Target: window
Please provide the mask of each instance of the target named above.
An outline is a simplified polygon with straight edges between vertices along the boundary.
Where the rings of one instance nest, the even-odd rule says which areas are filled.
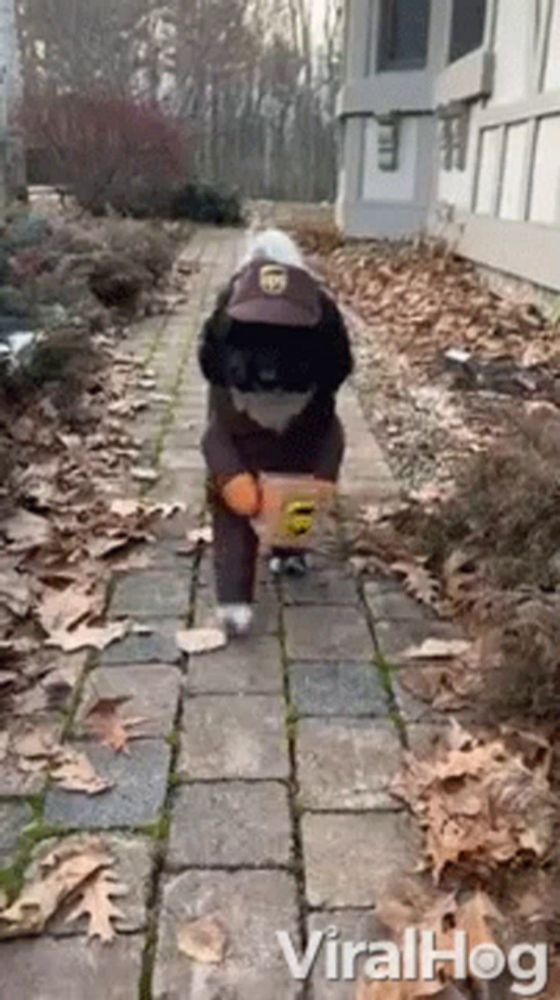
[[[450,62],[453,62],[482,46],[484,39],[487,4],[487,0],[453,0],[453,9],[450,50]]]
[[[430,0],[382,0],[381,13],[380,48],[379,69],[410,69],[423,68],[427,60],[430,13]]]

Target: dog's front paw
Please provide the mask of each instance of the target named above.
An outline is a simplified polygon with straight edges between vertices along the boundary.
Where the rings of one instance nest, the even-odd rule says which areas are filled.
[[[247,604],[225,604],[218,607],[217,614],[220,623],[229,634],[240,636],[245,635],[249,632],[253,622],[253,610],[251,606]]]

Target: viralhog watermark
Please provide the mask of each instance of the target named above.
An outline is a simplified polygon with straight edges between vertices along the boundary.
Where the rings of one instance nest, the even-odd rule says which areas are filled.
[[[443,965],[450,978],[463,982],[470,977],[491,983],[507,972],[512,980],[512,994],[523,997],[535,997],[547,987],[549,972],[549,953],[547,944],[518,944],[506,952],[492,942],[470,947],[468,933],[461,931],[451,932],[452,948],[438,950],[435,932],[407,928],[400,946],[390,941],[343,941],[337,927],[332,927],[324,931],[316,930],[311,934],[304,955],[299,954],[291,935],[285,931],[277,931],[277,938],[292,977],[297,981],[309,980],[319,961],[323,963],[324,979],[335,982],[355,982],[359,974],[372,981],[414,982],[418,981],[435,982]],[[363,968],[357,964],[366,958]]]

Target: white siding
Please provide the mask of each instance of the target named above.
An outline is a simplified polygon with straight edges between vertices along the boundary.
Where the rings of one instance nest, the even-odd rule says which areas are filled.
[[[418,120],[413,117],[403,117],[400,121],[399,156],[399,165],[397,171],[381,171],[378,166],[378,122],[372,118],[366,123],[364,168],[362,198],[367,201],[408,202],[414,201],[418,155]]]
[[[532,193],[530,217],[531,221],[551,225],[560,225],[560,115],[543,119],[539,126],[536,152],[534,173],[532,181]]]
[[[530,67],[529,60],[533,37],[531,21],[534,11],[532,3],[528,0],[498,0],[495,49],[496,55],[496,71],[492,103],[511,103],[524,97],[528,92]]]
[[[548,91],[560,89],[560,0],[554,0],[554,6],[551,29],[548,45],[548,52],[544,84],[544,89]]]
[[[505,154],[500,207],[500,217],[507,220],[522,220],[525,215],[525,200],[523,188],[523,179],[525,175],[525,166],[530,130],[528,121],[520,124],[511,126],[507,129]]]
[[[498,175],[501,147],[501,129],[494,128],[484,130],[482,134],[479,171],[478,176],[476,204],[476,213],[489,215],[494,213],[494,200]]]

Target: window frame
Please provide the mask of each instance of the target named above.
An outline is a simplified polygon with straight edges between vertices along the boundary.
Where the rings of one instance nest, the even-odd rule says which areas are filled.
[[[392,38],[394,29],[393,20],[397,12],[397,5],[400,0],[380,0],[379,9],[379,28],[378,37],[377,68],[379,72],[425,70],[429,61],[430,39],[430,32],[432,20],[432,7],[431,0],[422,0],[426,5],[427,10],[426,23],[426,44],[424,57],[412,59],[392,59],[389,54],[392,44]]]

